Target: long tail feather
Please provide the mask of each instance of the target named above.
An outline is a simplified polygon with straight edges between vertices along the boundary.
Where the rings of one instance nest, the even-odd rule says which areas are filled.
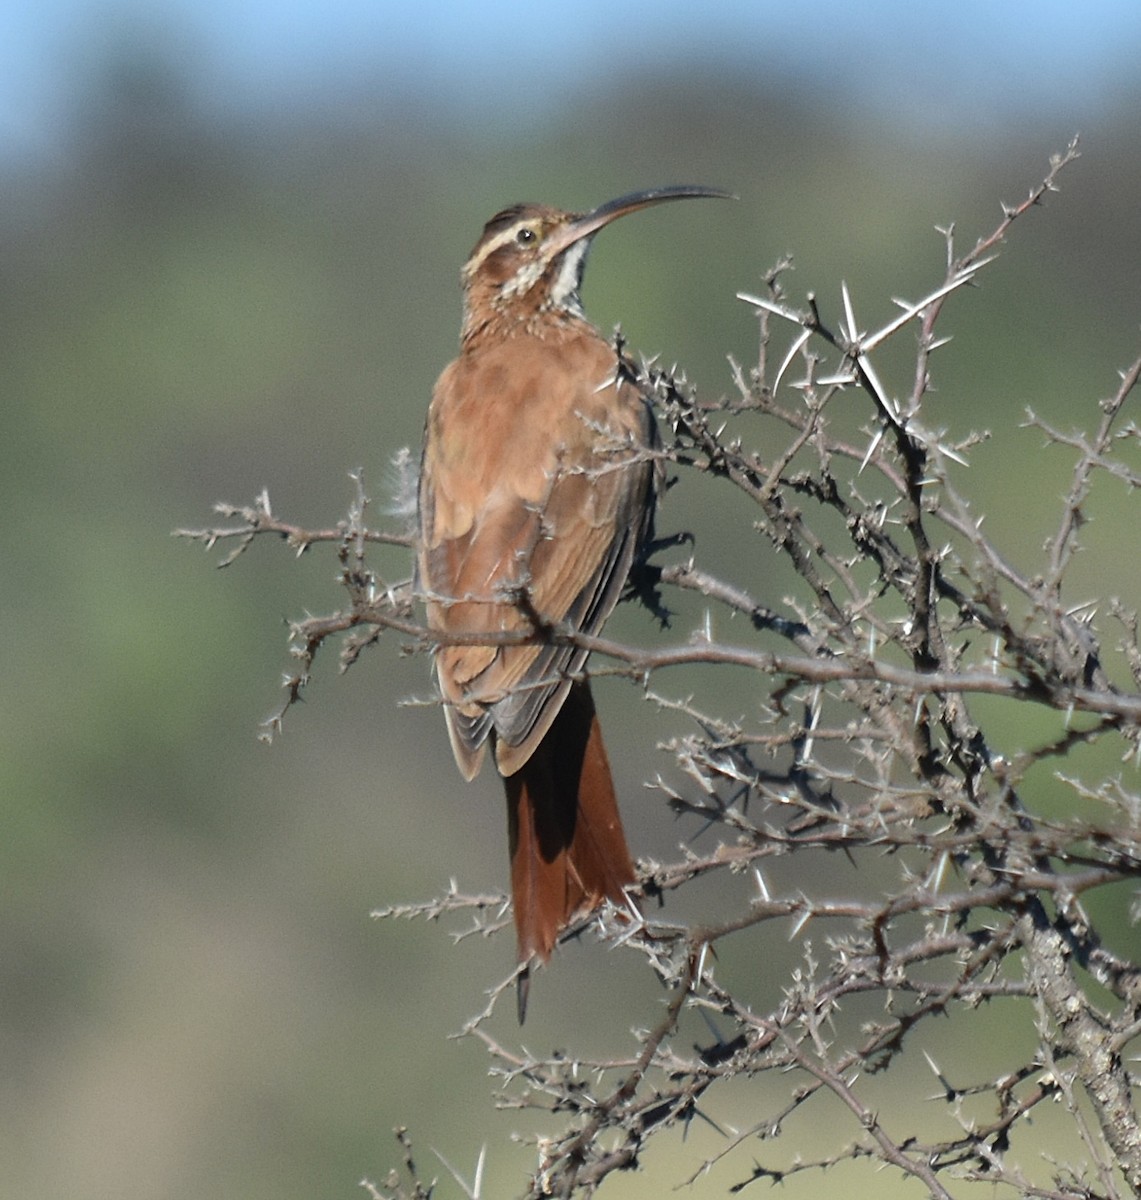
[[[624,887],[634,881],[635,871],[627,846],[601,731],[588,684],[580,681],[573,686],[546,736],[522,769],[504,779],[507,799],[513,898],[519,958],[524,965],[534,958],[546,962],[560,933],[575,916],[599,906],[606,899],[622,904]],[[525,985],[520,992],[521,1018],[525,1005]]]

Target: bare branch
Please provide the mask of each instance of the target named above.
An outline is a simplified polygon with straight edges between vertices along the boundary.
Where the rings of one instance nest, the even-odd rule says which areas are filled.
[[[477,1038],[490,1056],[498,1103],[526,1122],[537,1159],[525,1196],[592,1197],[611,1173],[636,1167],[659,1137],[700,1124],[722,1140],[686,1169],[691,1183],[728,1164],[732,1193],[845,1163],[902,1172],[934,1198],[974,1194],[1108,1200],[1141,1193],[1141,1126],[1136,1103],[1141,1037],[1141,962],[1135,950],[1141,861],[1141,653],[1136,612],[1098,590],[1097,580],[1075,570],[1089,500],[1102,485],[1136,498],[1141,429],[1126,418],[1141,375],[1138,357],[1108,400],[1072,404],[1085,427],[1063,432],[1032,414],[1027,424],[1074,459],[1067,476],[1041,487],[1054,530],[1038,561],[1023,566],[992,538],[965,470],[984,434],[933,427],[928,400],[947,299],[964,303],[1017,222],[1040,205],[1077,154],[1077,141],[1052,159],[1046,177],[962,255],[945,229],[946,261],[918,299],[870,333],[859,328],[857,298],[841,283],[831,306],[812,292],[798,305],[785,292],[786,260],[765,274],[763,295],[740,294],[758,313],[759,345],[755,368],[730,364],[735,395],[709,404],[655,364],[620,364],[654,402],[664,435],[659,462],[749,506],[751,522],[736,533],[737,559],[720,576],[705,565],[700,544],[684,559],[640,563],[629,591],[661,615],[658,588],[702,596],[710,613],[735,620],[733,642],[715,636],[710,618],[691,634],[636,647],[612,637],[584,637],[540,612],[524,587],[512,597],[530,628],[448,639],[453,644],[569,643],[590,652],[589,671],[631,680],[681,727],[661,748],[669,760],[650,786],[685,838],[675,862],[642,861],[629,908],[600,910],[567,932],[633,955],[665,988],[665,1002],[624,1022],[636,1028],[626,1053],[594,1058],[568,1051],[542,1056],[495,1036],[493,1017],[519,972],[495,984],[459,1035]],[[412,549],[407,534],[372,529],[360,476],[347,517],[333,527],[309,530],[278,519],[263,492],[251,507],[218,506],[231,525],[181,533],[208,546],[230,541],[229,564],[267,532],[299,552],[327,542],[339,560],[342,606],[290,626],[291,669],[271,733],[306,686],[320,649],[333,638],[345,671],[388,634],[402,653],[432,650],[409,568],[386,580],[369,560],[378,545]],[[452,880],[436,899],[383,907],[375,915],[443,923],[454,940],[495,935],[507,922],[505,895],[466,893]],[[428,1195],[401,1130],[402,1167],[382,1186],[362,1184],[373,1200],[421,1200]],[[705,921],[671,919],[667,906],[701,880],[721,890]],[[1047,1158],[1025,1133],[1047,1110],[1066,1126]],[[762,595],[768,560],[780,556],[796,583],[791,596]],[[754,1096],[746,1129],[731,1128],[728,1084]],[[790,1129],[812,1129],[819,1150],[781,1155]],[[447,1167],[466,1196],[480,1194],[483,1155],[471,1180]],[[913,337],[905,371],[883,348]],[[950,1026],[958,1048],[946,1062],[935,1031]],[[899,1105],[885,1105],[878,1080],[887,1075]],[[989,1016],[1001,1021],[1001,1047],[984,1031]]]

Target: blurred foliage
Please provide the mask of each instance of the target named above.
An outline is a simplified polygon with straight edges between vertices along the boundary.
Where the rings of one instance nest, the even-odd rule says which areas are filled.
[[[702,390],[728,387],[727,353],[747,365],[756,352],[755,319],[736,301],[785,250],[796,255],[794,283],[835,314],[844,277],[868,326],[939,276],[944,244],[932,226],[955,220],[966,240],[991,223],[1000,199],[1017,200],[1073,131],[1062,127],[920,137],[769,91],[747,79],[646,73],[569,99],[553,124],[480,133],[413,97],[377,91],[256,121],[222,118],[159,61],[117,61],[77,104],[68,161],[5,181],[10,199],[0,232],[0,378],[7,404],[0,458],[4,620],[9,631],[0,727],[5,902],[0,912],[0,1196],[338,1196],[396,1160],[388,1129],[400,1121],[462,1170],[488,1142],[487,1195],[509,1195],[519,1177],[510,1115],[492,1112],[478,1050],[446,1039],[511,965],[511,938],[454,946],[440,928],[369,924],[371,907],[432,894],[454,875],[470,889],[503,885],[502,804],[493,777],[464,788],[452,767],[438,713],[396,702],[428,691],[427,663],[382,649],[342,680],[330,661],[271,751],[253,738],[285,663],[285,617],[328,606],[335,563],[316,554],[299,564],[261,545],[222,577],[171,528],[206,523],[213,500],[249,501],[266,485],[279,512],[308,525],[335,521],[352,495],[347,471],[362,466],[380,505],[393,452],[415,442],[433,378],[455,349],[459,315],[456,271],[492,210],[525,197],[581,208],[634,187],[686,180],[735,188],[741,203],[650,212],[601,238],[587,279],[586,306],[604,330],[620,320],[632,347],[681,363]],[[1058,424],[1081,423],[1135,350],[1141,258],[1135,104],[1125,102],[1084,137],[1085,159],[978,295],[954,300],[957,345],[944,353],[935,424],[994,431],[975,457],[971,492],[1013,557],[1036,551],[1069,465],[1018,426],[1027,403]],[[594,948],[572,946],[537,980],[526,1038],[549,1046],[588,1030],[602,1049],[631,1012],[654,1012],[654,990]],[[638,851],[662,855],[693,832],[639,801],[642,780],[661,767],[653,744],[682,726],[613,688],[600,696]],[[731,514],[703,507],[700,480],[670,494],[661,526],[694,530],[704,565],[738,567],[758,596],[782,594],[761,546],[750,564],[726,541]],[[1109,499],[1100,509],[1090,594],[1137,594],[1137,556],[1114,551],[1136,539]],[[613,1195],[659,1195],[672,1164],[655,1162]],[[756,679],[725,682],[727,707],[757,704]],[[644,614],[624,613],[618,630],[653,637]],[[619,1026],[605,998],[622,994]],[[681,611],[678,632],[702,618]]]

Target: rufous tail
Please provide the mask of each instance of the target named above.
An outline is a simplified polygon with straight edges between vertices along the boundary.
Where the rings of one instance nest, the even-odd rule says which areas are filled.
[[[574,683],[549,731],[523,768],[504,780],[507,800],[513,900],[520,963],[548,960],[559,934],[575,917],[598,907],[607,898],[621,905],[625,900],[623,888],[634,881],[635,874],[617,804],[611,773],[589,685],[584,681]],[[526,976],[520,989],[520,1020],[526,1011]]]

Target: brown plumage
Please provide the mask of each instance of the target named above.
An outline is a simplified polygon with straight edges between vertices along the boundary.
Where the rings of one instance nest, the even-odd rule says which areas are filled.
[[[550,642],[449,644],[448,638],[485,634],[534,635],[556,625],[593,635],[611,614],[651,520],[653,420],[645,397],[619,373],[616,353],[584,317],[577,292],[592,234],[619,216],[662,201],[726,193],[686,186],[638,193],[579,216],[539,205],[518,205],[493,216],[463,270],[465,306],[460,355],[440,375],[429,407],[421,472],[419,574],[430,625],[442,638],[434,660],[454,755],[464,778],[475,778],[489,742],[506,787],[519,961],[546,960],[564,926],[608,899],[620,904],[634,876],[589,684],[581,677],[586,651]]]

